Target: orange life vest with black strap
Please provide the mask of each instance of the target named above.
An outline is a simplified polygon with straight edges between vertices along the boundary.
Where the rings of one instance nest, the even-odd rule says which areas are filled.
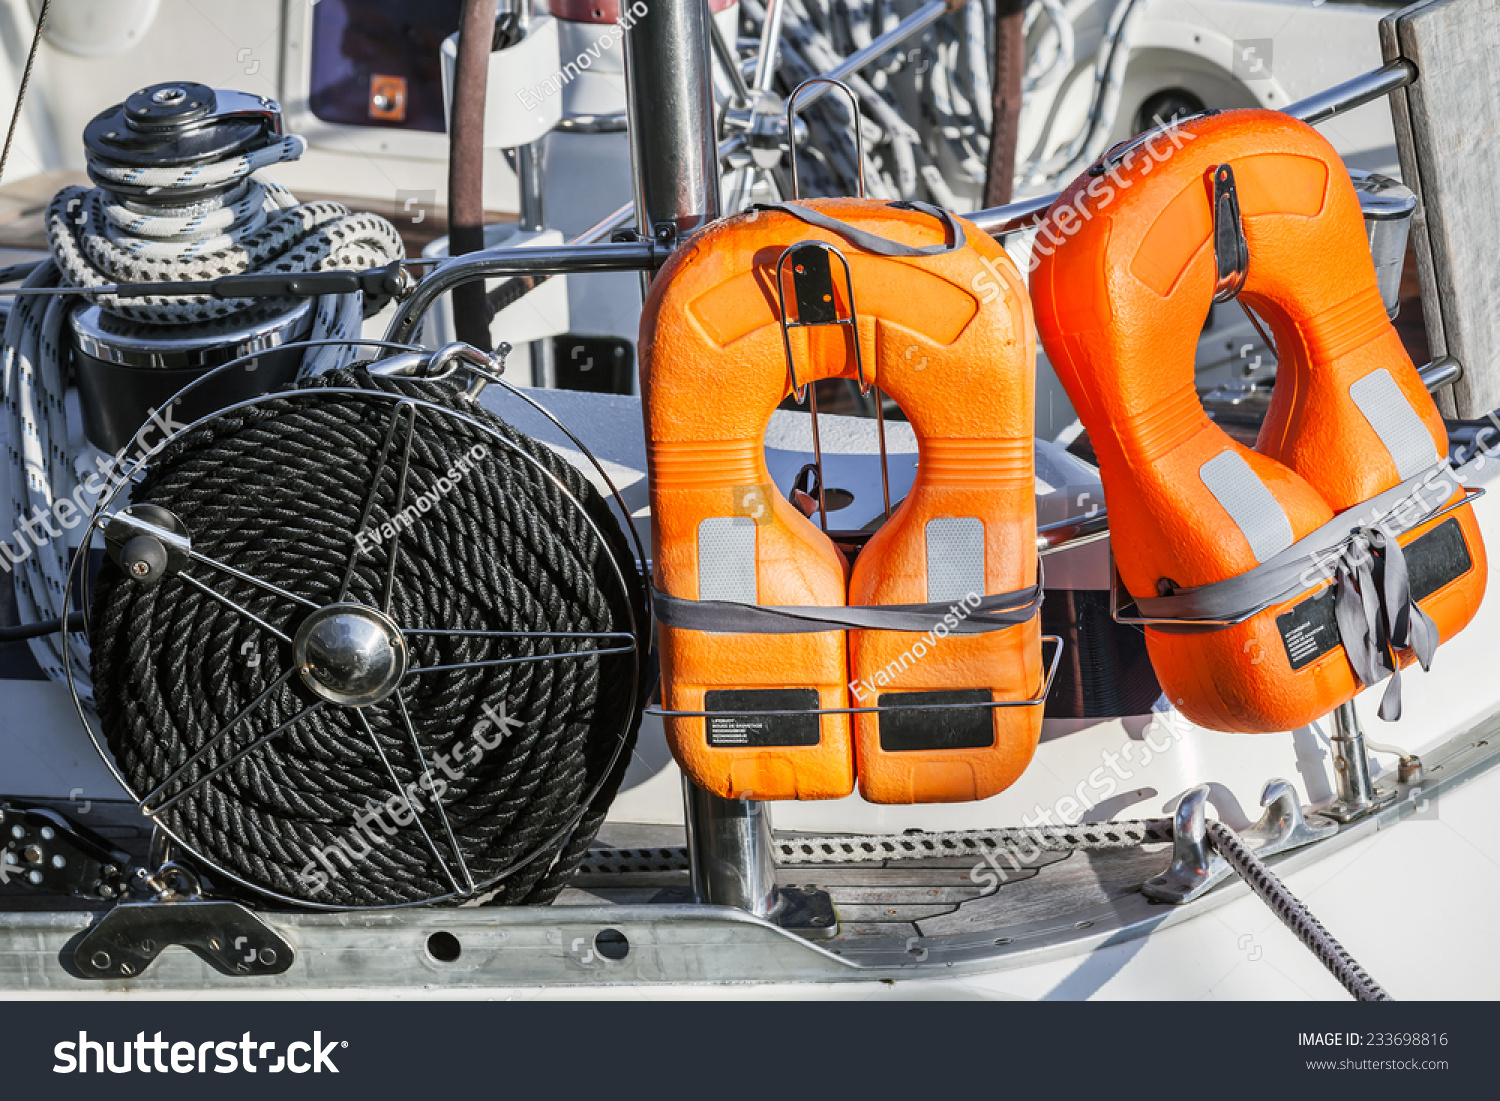
[[[1147,644],[1162,687],[1185,715],[1204,726],[1233,731],[1271,731],[1302,727],[1414,659],[1430,662],[1434,648],[1467,625],[1483,597],[1488,568],[1477,524],[1446,461],[1447,441],[1441,418],[1383,310],[1357,196],[1336,151],[1310,127],[1275,111],[1236,110],[1197,119],[1107,156],[1064,191],[1044,220],[1031,287],[1043,343],[1098,453],[1118,573],[1147,621]],[[1270,410],[1254,450],[1239,445],[1206,416],[1193,383],[1196,344],[1212,301],[1236,293],[1272,327],[1279,364]],[[1399,678],[1393,674],[1381,715],[1399,716]]]
[[[839,797],[851,792],[857,773],[863,796],[878,803],[986,798],[1013,782],[1034,754],[1042,718],[1039,700],[1042,684],[1032,442],[1034,331],[1021,280],[1002,248],[979,230],[932,207],[861,200],[819,200],[753,211],[712,225],[678,250],[655,280],[641,320],[641,386],[647,429],[665,727],[675,758],[695,783],[722,796],[767,799]],[[841,550],[771,484],[762,443],[771,414],[793,388],[819,379],[844,378],[881,386],[904,410],[918,439],[919,465],[911,492],[859,554],[850,579]],[[838,250],[848,263],[856,303],[841,280],[832,281],[826,306],[852,324],[807,324],[777,268],[789,249],[813,241]],[[986,270],[1005,283],[997,297]],[[782,329],[782,301],[794,326]]]

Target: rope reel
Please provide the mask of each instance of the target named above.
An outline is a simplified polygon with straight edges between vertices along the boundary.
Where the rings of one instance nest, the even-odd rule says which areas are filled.
[[[606,501],[575,468],[472,401],[488,372],[436,374],[453,347],[334,372],[231,407],[182,431],[149,454],[129,501],[106,499],[85,536],[102,529],[108,559],[93,586],[89,637],[99,719],[89,730],[133,799],[219,884],[229,880],[281,901],[324,908],[365,908],[460,900],[499,904],[546,903],[558,894],[588,849],[629,763],[645,696],[646,595],[627,542]],[[387,371],[426,371],[434,377],[399,377]]]

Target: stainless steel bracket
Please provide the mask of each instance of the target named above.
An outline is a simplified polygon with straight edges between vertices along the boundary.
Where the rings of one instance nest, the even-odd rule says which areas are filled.
[[[123,901],[107,912],[72,945],[72,970],[85,979],[128,979],[140,975],[168,945],[186,946],[227,976],[267,976],[285,973],[292,965],[296,955],[289,941],[247,908],[236,902],[203,898],[196,874],[170,861],[145,882],[158,890],[154,901]]]
[[[1216,279],[1213,300],[1219,303],[1236,297],[1244,286],[1248,272],[1249,256],[1233,171],[1229,164],[1220,164],[1213,170],[1213,229],[1212,236],[1216,268]]]

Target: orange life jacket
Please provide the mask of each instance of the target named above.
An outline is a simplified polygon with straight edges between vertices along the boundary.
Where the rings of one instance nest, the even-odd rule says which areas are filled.
[[[1371,683],[1461,631],[1478,609],[1487,576],[1485,550],[1472,512],[1445,461],[1448,443],[1442,420],[1383,309],[1357,195],[1335,150],[1310,127],[1276,111],[1236,110],[1193,120],[1104,158],[1062,193],[1043,223],[1031,287],[1043,344],[1096,449],[1108,503],[1113,553],[1123,584],[1152,623],[1145,632],[1161,686],[1189,718],[1211,728],[1236,731],[1290,730],[1321,717]],[[1206,416],[1194,384],[1195,347],[1215,294],[1232,295],[1242,278],[1238,296],[1271,325],[1279,363],[1271,406],[1254,451],[1235,442]],[[1399,698],[1388,695],[1383,714],[1399,715]]]
[[[778,634],[732,618],[729,631],[662,625],[659,632],[666,733],[677,761],[695,783],[722,796],[770,799],[839,797],[851,792],[857,772],[863,796],[875,802],[901,803],[985,798],[1013,783],[1035,752],[1042,707],[993,705],[1035,699],[1042,684],[1034,497],[1033,416],[1034,329],[1020,276],[999,245],[968,223],[909,205],[847,199],[801,202],[801,217],[766,209],[726,219],[689,240],[658,274],[644,309],[639,347],[651,486],[655,583],[668,600],[829,609],[834,629]],[[771,484],[762,443],[771,414],[792,389],[789,354],[800,386],[821,379],[858,379],[890,393],[909,419],[918,439],[919,464],[911,492],[859,554],[850,578],[840,549]],[[847,259],[856,303],[841,278],[832,281],[829,310],[858,324],[808,325],[779,264],[791,246],[823,241]],[[865,621],[844,605],[925,607],[912,621],[928,630],[858,629]],[[1005,628],[963,633],[994,611],[989,605],[1012,593],[1030,593]],[[879,239],[926,255],[884,255],[871,249]],[[782,329],[782,300],[794,327]]]

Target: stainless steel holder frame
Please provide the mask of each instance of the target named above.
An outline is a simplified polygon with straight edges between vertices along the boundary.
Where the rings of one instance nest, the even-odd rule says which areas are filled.
[[[1054,635],[1040,635],[1040,643],[1052,645],[1051,655],[1047,658],[1041,686],[1036,695],[1018,700],[992,700],[968,703],[891,705],[880,705],[861,707],[802,709],[770,709],[753,711],[709,710],[675,710],[648,704],[643,713],[665,718],[686,718],[852,715],[896,713],[990,710],[1018,707],[1044,706],[1049,695],[1065,644],[1061,637]]]

